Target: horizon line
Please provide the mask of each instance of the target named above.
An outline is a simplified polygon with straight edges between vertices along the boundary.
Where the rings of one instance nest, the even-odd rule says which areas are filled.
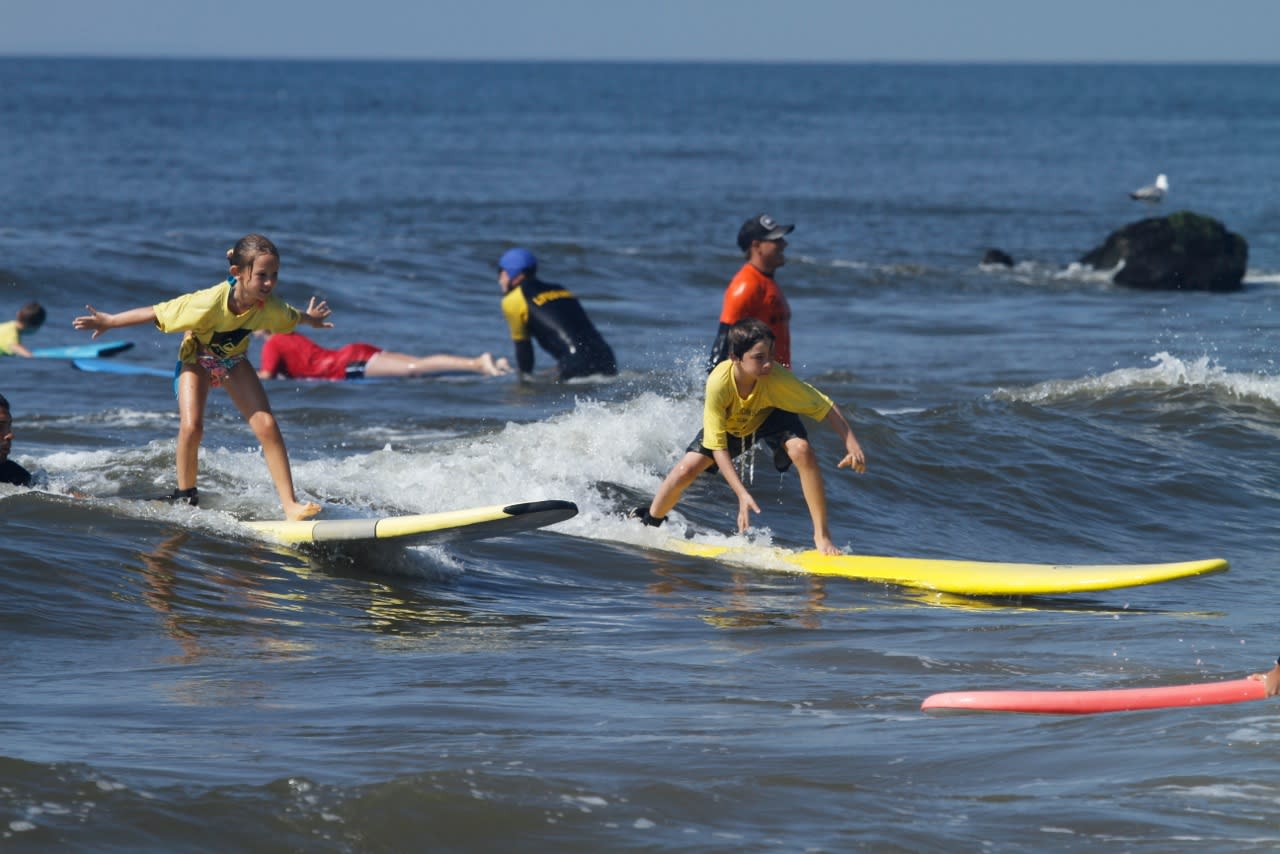
[[[452,63],[458,64],[479,63],[506,65],[537,63],[556,64],[693,64],[716,65],[911,65],[915,66],[978,65],[1052,66],[1069,65],[1104,66],[1280,66],[1278,59],[1114,59],[1092,58],[933,58],[768,58],[616,57],[507,57],[499,58],[458,56],[452,57],[394,56],[311,54],[266,56],[216,53],[198,54],[72,52],[64,53],[36,52],[0,52],[0,60],[233,61],[269,62]]]

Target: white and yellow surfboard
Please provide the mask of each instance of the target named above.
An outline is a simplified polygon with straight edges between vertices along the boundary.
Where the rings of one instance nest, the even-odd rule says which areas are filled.
[[[404,545],[420,545],[475,540],[498,537],[551,525],[571,518],[579,512],[575,503],[562,500],[539,501],[479,507],[425,514],[353,519],[316,519],[301,521],[259,521],[243,523],[260,536],[289,545],[354,543],[364,541],[392,542]]]

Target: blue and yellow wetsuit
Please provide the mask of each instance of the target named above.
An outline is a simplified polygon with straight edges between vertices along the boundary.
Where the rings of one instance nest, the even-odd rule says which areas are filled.
[[[501,304],[514,341],[517,366],[522,373],[531,373],[535,364],[531,338],[558,361],[560,380],[597,374],[616,375],[617,368],[613,351],[590,320],[577,298],[568,290],[559,285],[542,281],[533,276],[526,276],[519,286],[512,288],[503,298]]]

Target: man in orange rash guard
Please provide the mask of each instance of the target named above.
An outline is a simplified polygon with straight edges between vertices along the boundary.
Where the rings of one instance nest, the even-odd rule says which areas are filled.
[[[738,234],[737,243],[746,255],[747,261],[734,277],[725,292],[717,337],[712,346],[707,367],[708,372],[728,357],[727,331],[734,323],[746,318],[755,318],[764,321],[774,334],[774,359],[786,367],[791,368],[789,323],[791,312],[786,299],[773,277],[774,272],[785,263],[786,236],[795,228],[793,224],[780,225],[769,214],[761,213],[745,221]]]

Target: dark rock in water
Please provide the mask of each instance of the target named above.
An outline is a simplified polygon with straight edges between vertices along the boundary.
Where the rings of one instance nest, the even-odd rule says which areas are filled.
[[[1244,238],[1229,231],[1219,221],[1188,211],[1181,211],[1165,217],[1144,219],[1125,226],[1109,235],[1104,244],[1083,256],[1080,262],[1098,269],[1113,269],[1123,260],[1125,265],[1113,278],[1117,284],[1146,289],[1228,291],[1241,290],[1249,249]]]
[[[1013,258],[1002,250],[994,248],[991,248],[985,251],[981,264],[986,265],[1000,265],[1008,267],[1013,267],[1015,263]]]

